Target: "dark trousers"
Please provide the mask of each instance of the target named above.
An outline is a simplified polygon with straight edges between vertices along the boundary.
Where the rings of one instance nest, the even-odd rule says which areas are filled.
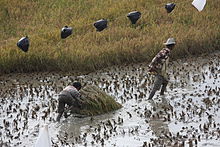
[[[164,93],[166,89],[167,83],[168,85],[168,80],[161,75],[156,75],[154,85],[152,90],[150,94],[148,99],[152,99],[158,89],[159,91],[161,87],[161,90],[160,95],[164,95]]]
[[[65,119],[66,118],[68,117],[67,113],[68,109],[72,112],[74,111],[71,111],[75,109],[74,108],[80,108],[81,106],[78,100],[71,97],[70,97],[63,95],[59,95],[58,102],[58,108],[57,112],[59,113],[56,120],[59,121],[60,121],[61,118],[64,112]],[[66,111],[65,110],[65,105],[68,105],[68,107]],[[77,109],[76,110],[73,112],[77,112]]]
[[[74,103],[74,99],[70,97],[68,97],[64,95],[60,95],[58,99],[58,113],[62,114],[63,113],[65,109],[65,106],[67,103],[68,107],[69,107],[73,105]]]

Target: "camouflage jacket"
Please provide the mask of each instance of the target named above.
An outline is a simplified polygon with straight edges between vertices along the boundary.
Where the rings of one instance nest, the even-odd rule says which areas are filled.
[[[149,65],[149,72],[159,74],[163,76],[165,76],[167,68],[167,66],[169,58],[170,53],[170,49],[166,48],[164,48],[154,57]]]

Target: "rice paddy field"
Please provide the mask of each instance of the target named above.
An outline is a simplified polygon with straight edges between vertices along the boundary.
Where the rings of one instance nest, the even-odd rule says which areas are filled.
[[[50,73],[8,74],[0,77],[0,125],[1,129],[0,136],[0,146],[7,147],[13,146],[17,147],[26,147],[33,146],[37,139],[40,129],[44,124],[48,124],[49,132],[52,142],[52,147],[93,146],[142,147],[152,147],[171,146],[190,147],[194,146],[203,147],[216,147],[220,145],[220,95],[220,67],[220,52],[218,51],[211,54],[204,54],[196,58],[184,58],[171,62],[169,73],[170,77],[168,87],[165,96],[160,96],[158,91],[152,101],[147,100],[154,78],[146,72],[147,63],[132,64],[125,66],[115,66],[87,74],[76,76],[70,73],[66,74]],[[60,122],[55,122],[57,99],[57,94],[67,85],[76,80],[82,82],[84,86],[88,84],[95,85],[110,95],[123,106],[121,109],[101,115],[89,117],[80,118],[73,115],[66,119],[62,118]]]
[[[220,146],[220,51],[220,9],[219,0],[208,0],[204,10],[200,12],[193,7],[190,0],[171,1],[176,4],[175,8],[171,13],[167,13],[164,7],[168,2],[164,0],[73,0],[0,0],[0,120],[0,147],[27,147],[35,145],[40,129],[43,125],[48,124],[52,147],[92,146],[123,147],[191,147],[195,146],[202,147],[215,147]],[[96,116],[81,117],[74,114],[66,119],[62,118],[60,122],[55,121],[58,94],[64,87],[75,81],[80,81],[84,86],[93,85],[113,97],[115,101],[121,104],[123,108]],[[176,38],[176,48],[172,52],[169,73],[169,83],[165,96],[155,95],[153,100],[147,100],[155,78],[148,74],[148,65],[157,52],[163,48],[163,43],[170,37]],[[19,39],[24,36],[28,36],[30,43],[28,52],[24,52],[16,46]],[[99,19],[107,19],[109,27],[98,33],[93,25]],[[133,26],[126,15],[132,11],[141,11],[141,18]],[[73,34],[65,39],[61,39],[60,32],[63,26],[73,27]]]
[[[108,67],[114,65],[119,65],[131,63],[149,62],[156,53],[163,47],[163,43],[170,37],[174,37],[177,42],[177,46],[172,55],[174,59],[189,56],[194,56],[203,53],[212,52],[219,49],[220,39],[220,9],[219,0],[209,0],[206,5],[203,11],[200,12],[192,6],[192,0],[187,0],[179,1],[175,0],[171,1],[177,5],[171,13],[167,13],[164,7],[169,1],[163,0],[122,0],[118,1],[114,0],[23,0],[1,0],[0,3],[0,65],[0,73],[12,73],[60,71],[69,72],[73,71],[87,73]],[[28,35],[30,42],[29,51],[25,53],[18,48],[16,44],[20,38]],[[108,27],[101,32],[97,32],[93,25],[93,23],[101,19],[108,19]],[[132,11],[139,11],[142,15],[135,25],[132,25],[126,15]],[[65,26],[69,26],[73,28],[73,34],[65,39],[61,39],[60,34],[61,28]]]

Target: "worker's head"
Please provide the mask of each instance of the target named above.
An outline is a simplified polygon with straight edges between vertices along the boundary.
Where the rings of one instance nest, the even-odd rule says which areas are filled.
[[[171,50],[174,48],[176,43],[174,38],[168,38],[168,40],[163,44],[167,46],[166,47],[170,49]]]
[[[80,90],[81,88],[82,87],[80,82],[74,82],[73,85],[77,90]]]

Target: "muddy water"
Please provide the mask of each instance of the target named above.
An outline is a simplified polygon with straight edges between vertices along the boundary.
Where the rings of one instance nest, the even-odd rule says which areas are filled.
[[[147,74],[147,64],[137,64],[126,66],[118,66],[109,68],[85,75],[75,76],[71,73],[65,74],[44,73],[30,74],[5,75],[0,77],[0,125],[1,129],[0,136],[0,146],[32,146],[35,142],[41,126],[46,123],[49,124],[49,130],[53,144],[53,146],[139,146],[181,146],[220,146],[220,95],[220,51],[209,55],[204,55],[197,58],[191,58],[175,61],[170,64],[170,82],[167,89],[166,95],[162,97],[157,92],[152,102],[147,100],[153,81],[153,76]],[[65,86],[76,80],[80,81],[84,84],[95,84],[114,97],[117,101],[123,105],[123,108],[114,112],[98,116],[84,118],[80,118],[72,116],[58,123],[54,121],[56,115],[57,95]]]

